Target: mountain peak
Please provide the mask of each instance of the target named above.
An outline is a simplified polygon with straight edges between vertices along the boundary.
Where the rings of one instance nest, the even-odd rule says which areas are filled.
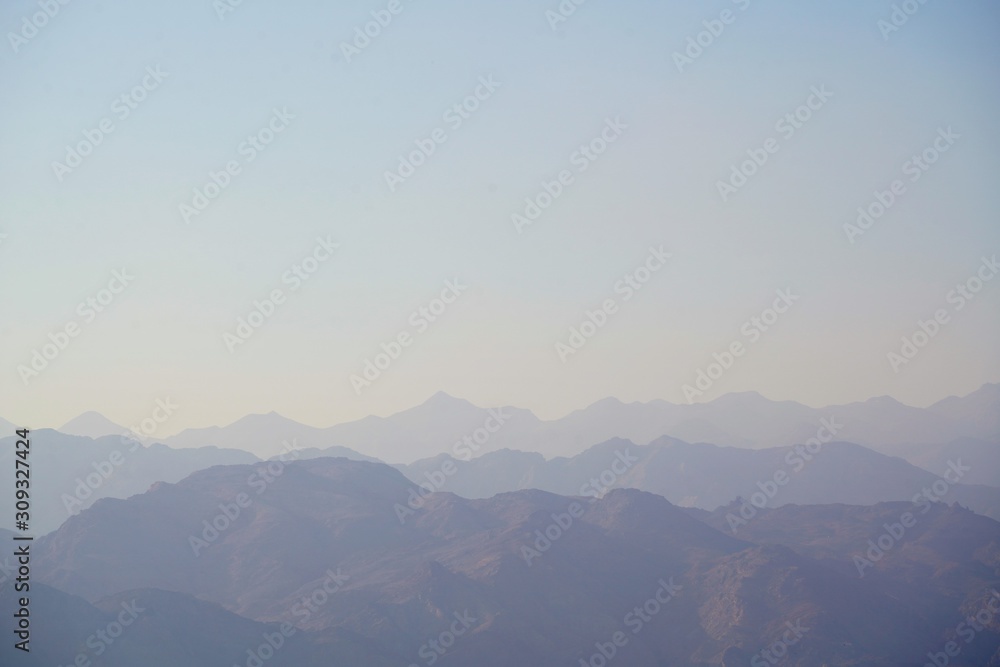
[[[463,406],[475,406],[467,400],[453,396],[442,390],[435,393],[423,402],[419,407],[428,406]]]
[[[67,422],[56,430],[67,434],[95,438],[108,435],[121,435],[126,429],[108,419],[96,411],[87,411]]]
[[[600,407],[614,407],[618,406],[625,405],[625,402],[614,396],[610,396],[596,401],[589,406],[589,408]]]
[[[718,405],[738,405],[768,403],[777,403],[780,401],[772,401],[757,391],[751,390],[739,392],[730,392],[722,395],[708,402]]]
[[[243,423],[251,424],[268,423],[281,424],[295,421],[273,410],[266,413],[252,413],[244,416],[234,422],[234,424]]]
[[[440,391],[435,392],[432,396],[428,398],[428,401],[458,401],[462,400],[442,390],[438,390]]]
[[[863,402],[866,404],[875,406],[892,407],[907,407],[902,403],[893,397],[886,395],[881,395],[883,396],[872,397]]]

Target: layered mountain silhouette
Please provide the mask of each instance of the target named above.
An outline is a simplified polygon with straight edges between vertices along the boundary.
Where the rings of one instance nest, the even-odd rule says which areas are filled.
[[[243,450],[225,450],[213,447],[179,450],[152,442],[142,442],[115,435],[96,438],[69,435],[46,429],[31,432],[30,458],[33,472],[31,495],[32,501],[31,526],[38,535],[55,529],[67,518],[103,497],[125,497],[146,491],[153,483],[160,481],[176,482],[197,470],[216,465],[254,462],[258,458]],[[0,466],[7,470],[14,469],[15,437],[0,438]],[[12,493],[2,493],[0,497],[0,515],[4,524],[13,520],[15,499]]]
[[[437,492],[412,508],[407,502],[419,489],[392,466],[337,458],[319,458],[273,466],[269,483],[266,463],[215,467],[124,500],[102,499],[35,544],[35,577],[41,584],[50,626],[67,619],[66,641],[53,643],[46,664],[68,664],[79,650],[79,638],[107,623],[110,614],[133,598],[149,611],[149,624],[125,631],[121,645],[108,648],[106,665],[145,655],[209,656],[219,664],[247,664],[247,653],[283,623],[294,624],[296,642],[275,650],[273,664],[319,664],[574,665],[614,648],[614,661],[632,666],[747,664],[762,651],[793,635],[781,665],[919,666],[949,641],[965,616],[980,609],[1000,582],[1000,523],[955,506],[933,505],[862,578],[852,558],[912,504],[790,506],[762,511],[732,536],[722,509],[715,513],[677,507],[660,496],[636,490],[611,490],[601,499],[523,490],[478,500]],[[1000,625],[993,619],[949,664],[971,666],[1000,660]],[[10,591],[3,587],[0,602],[9,605]]]
[[[759,493],[767,506],[840,503],[867,504],[896,500],[908,500],[928,489],[931,499],[959,503],[985,515],[1000,519],[1000,487],[964,483],[975,471],[981,479],[980,457],[943,459],[933,474],[896,457],[890,457],[852,443],[830,442],[811,448],[802,445],[755,450],[689,443],[665,437],[643,446],[621,439],[610,440],[574,457],[547,460],[538,454],[509,450],[492,452],[467,462],[446,454],[398,468],[415,483],[473,498],[483,498],[507,491],[535,488],[562,494],[599,495],[614,487],[635,488],[655,493],[678,505],[713,510],[741,496],[748,498]],[[987,461],[994,483],[1000,482],[995,454]]]
[[[271,646],[268,639],[281,646],[266,664],[293,667],[300,665],[322,665],[327,651],[324,641],[305,631],[297,630],[286,638],[281,633],[281,624],[256,622],[227,611],[217,604],[204,602],[190,596],[154,589],[135,590],[107,597],[93,603],[37,583],[31,590],[33,622],[30,654],[18,651],[7,641],[0,648],[0,660],[4,665],[47,666],[70,664],[81,656],[89,664],[107,667],[175,667],[179,666],[208,667],[238,663],[247,664],[251,651],[258,655],[261,646]],[[392,665],[388,658],[380,658],[376,646],[347,632],[333,633],[344,659],[359,660],[379,667]],[[14,590],[0,583],[0,609],[14,608]],[[119,619],[131,622],[122,628]]]
[[[941,445],[966,438],[1000,443],[1000,385],[989,383],[966,397],[945,399],[927,408],[910,407],[888,397],[817,409],[790,401],[773,401],[755,393],[728,394],[710,402],[682,406],[659,400],[642,403],[624,403],[610,397],[556,420],[542,421],[528,410],[509,407],[493,409],[501,415],[503,424],[480,445],[479,453],[505,448],[539,452],[547,457],[575,455],[596,443],[620,436],[643,445],[665,434],[688,442],[707,442],[719,445],[752,448],[794,445],[814,436],[823,418],[834,418],[844,425],[837,438],[876,449],[905,444]],[[163,441],[175,447],[215,446],[248,449],[264,459],[278,453],[281,441],[295,437],[305,447],[323,448],[338,445],[389,463],[408,463],[445,452],[486,425],[495,426],[490,411],[440,392],[421,405],[384,418],[374,416],[326,428],[307,427],[275,413],[248,416],[228,426],[186,430]]]
[[[276,414],[248,416],[228,427],[186,431],[167,442],[188,446],[165,446],[150,438],[139,442],[117,434],[90,439],[45,429],[32,433],[38,465],[50,471],[34,484],[33,526],[42,533],[56,529],[66,518],[102,497],[123,498],[145,491],[154,482],[175,482],[199,469],[278,457],[298,459],[335,456],[374,462],[375,458],[335,443],[338,437],[373,451],[392,451],[408,441],[414,450],[432,451],[437,455],[398,467],[415,483],[424,483],[451,457],[457,473],[449,476],[442,488],[473,499],[534,487],[561,494],[578,494],[587,481],[608,467],[617,447],[627,447],[642,460],[605,486],[637,488],[662,495],[676,504],[713,510],[740,495],[749,496],[781,470],[790,476],[767,506],[790,503],[877,502],[910,499],[959,462],[964,468],[958,484],[949,484],[945,500],[960,503],[990,517],[1000,517],[1000,446],[997,441],[966,437],[942,443],[888,442],[862,447],[845,442],[827,443],[816,460],[783,447],[750,448],[691,443],[661,434],[644,446],[641,441],[613,438],[597,446],[582,435],[602,421],[621,424],[622,431],[634,431],[653,404],[624,404],[608,399],[556,422],[540,422],[529,411],[506,408],[486,410],[440,393],[425,404],[387,418],[374,417],[325,430],[304,426]],[[942,401],[937,408],[922,411],[925,420],[968,419],[990,410],[997,394],[994,384],[967,397]],[[798,404],[769,402],[756,395],[739,394],[695,408],[725,410],[742,420],[761,422],[747,406],[805,415]],[[525,443],[538,442],[547,431],[556,440],[570,438],[579,455],[549,459],[538,453],[524,453]],[[824,423],[835,424],[839,440],[850,423],[831,408],[831,417],[818,417],[796,446],[815,438]],[[874,400],[858,405],[871,414],[857,422],[877,423],[878,406],[913,411],[895,402]],[[72,421],[81,429],[118,428],[94,412]],[[0,495],[0,515],[9,527],[13,496]],[[0,464],[13,456],[14,438],[0,439]],[[989,430],[995,420],[983,415],[974,429]],[[228,443],[234,447],[193,446],[195,442]],[[518,443],[514,449],[496,448],[505,440]],[[781,437],[778,425],[769,425],[773,437]],[[939,418],[933,411],[954,415]]]
[[[900,457],[919,467],[932,472],[946,470],[949,462],[960,458],[973,464],[963,481],[967,483],[995,486],[1000,486],[1000,443],[996,440],[986,440],[971,438],[961,438],[950,442],[938,444],[916,443],[903,443],[879,447],[879,451],[889,455]]]
[[[455,444],[473,436],[487,424],[496,429],[478,446],[477,454],[505,448],[539,452],[548,457],[576,455],[596,443],[619,437],[644,445],[664,435],[687,441],[745,448],[764,448],[797,444],[813,437],[825,417],[843,423],[837,438],[907,458],[911,444],[921,446],[920,460],[933,460],[937,448],[975,448],[1000,442],[1000,384],[987,384],[969,395],[944,399],[927,408],[909,407],[887,396],[843,405],[813,408],[791,401],[772,401],[754,392],[728,394],[709,402],[679,405],[660,400],[626,403],[610,397],[556,420],[542,421],[527,409],[508,407],[485,409],[440,391],[416,407],[385,417],[374,416],[325,428],[305,425],[276,413],[248,415],[227,426],[186,429],[176,435],[156,439],[178,449],[211,446],[246,450],[263,459],[280,454],[286,442],[295,439],[301,448],[327,450],[330,455],[361,456],[392,463],[409,463],[451,450]],[[59,428],[62,432],[93,437],[119,434],[125,430],[99,414],[88,411]]]

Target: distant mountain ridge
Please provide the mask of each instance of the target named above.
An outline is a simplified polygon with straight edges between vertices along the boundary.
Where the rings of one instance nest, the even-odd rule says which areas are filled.
[[[950,639],[949,630],[979,608],[998,582],[995,565],[1000,557],[1000,523],[953,506],[936,505],[890,554],[892,567],[878,566],[859,578],[852,557],[908,504],[797,506],[766,511],[739,536],[731,536],[718,515],[680,508],[653,494],[617,488],[599,500],[525,490],[476,501],[438,492],[402,523],[395,509],[416,487],[387,465],[326,458],[293,463],[227,523],[215,519],[247,489],[255,465],[218,466],[125,500],[104,499],[35,543],[33,579],[77,598],[40,588],[41,597],[63,597],[46,606],[46,618],[63,619],[62,605],[88,619],[83,625],[64,623],[71,637],[108,621],[101,614],[132,598],[158,621],[159,637],[138,629],[111,660],[132,656],[139,639],[161,655],[177,656],[178,637],[189,635],[184,645],[223,664],[246,664],[246,648],[260,644],[264,624],[293,623],[300,638],[272,663],[311,667],[326,664],[404,665],[424,662],[420,647],[463,618],[469,622],[433,661],[438,667],[584,664],[616,631],[627,631],[629,642],[619,643],[618,663],[635,667],[669,665],[746,666],[792,624],[803,632],[782,663],[788,667],[916,665]],[[951,664],[969,667],[1000,658],[1000,630],[993,623]],[[345,581],[328,595],[314,596],[329,571]],[[63,642],[51,658],[68,663],[80,640]],[[296,613],[305,599],[320,600],[311,614]],[[203,536],[208,544],[193,552],[191,535]],[[9,604],[9,588],[0,587],[0,604]],[[205,522],[220,526],[211,535]]]
[[[500,457],[485,458],[474,467],[481,471],[496,468],[465,489],[459,481],[454,489],[471,496],[535,487],[566,493],[577,492],[545,476],[560,466],[549,461],[566,454],[584,461],[594,444],[620,439],[639,445],[675,441],[689,452],[693,446],[678,433],[711,434],[715,446],[766,449],[800,443],[815,436],[823,419],[834,419],[839,426],[836,440],[857,443],[890,456],[898,456],[934,475],[941,475],[951,460],[963,460],[971,468],[958,495],[972,494],[961,502],[992,516],[996,506],[988,486],[1000,486],[1000,438],[987,436],[1000,415],[1000,385],[987,385],[967,396],[947,398],[926,409],[909,408],[888,397],[818,411],[793,402],[774,402],[752,393],[730,394],[710,403],[679,407],[660,401],[627,404],[608,398],[555,421],[541,421],[528,410],[509,408],[484,409],[441,392],[414,408],[386,417],[372,417],[328,428],[308,427],[275,413],[250,415],[226,427],[190,429],[165,440],[167,447],[150,438],[139,455],[113,467],[115,474],[80,486],[124,446],[120,427],[93,412],[68,422],[65,427],[91,433],[112,429],[116,433],[94,439],[43,429],[32,433],[44,446],[36,451],[40,457],[53,456],[47,467],[56,472],[41,479],[37,488],[36,527],[43,532],[54,529],[68,516],[67,501],[76,512],[102,497],[123,497],[144,491],[155,481],[176,481],[197,470],[214,465],[245,462],[285,455],[294,447],[296,459],[341,456],[354,460],[403,461],[408,475],[435,466],[434,457],[477,457],[510,449]],[[664,470],[642,479],[633,474],[627,484],[659,493],[679,504],[713,509],[743,491],[703,475],[704,488],[694,489],[681,478],[668,488],[662,486],[674,473]],[[817,492],[810,495],[785,492],[786,502],[834,502],[844,494]],[[732,482],[732,467],[749,454],[736,451],[718,464]],[[12,456],[14,437],[0,438],[0,463]],[[857,496],[871,500],[899,500],[906,484],[900,484],[887,496]],[[10,496],[0,497],[0,509],[9,517]],[[872,458],[860,450],[853,458],[858,462]],[[910,472],[902,477],[912,483],[922,476]]]
[[[211,446],[248,451],[263,459],[279,454],[284,442],[297,439],[300,448],[324,450],[338,445],[370,458],[393,463],[409,463],[453,450],[454,444],[478,437],[475,454],[502,449],[540,452],[547,458],[576,455],[594,444],[618,437],[644,445],[664,435],[686,441],[755,449],[801,443],[814,435],[821,419],[834,417],[844,424],[837,438],[887,453],[906,456],[905,445],[944,445],[958,441],[1000,444],[1000,384],[987,384],[963,397],[948,397],[926,408],[909,407],[888,396],[815,409],[792,401],[772,401],[755,392],[731,393],[705,403],[674,404],[661,400],[626,403],[608,397],[556,420],[544,421],[526,409],[510,407],[483,408],[440,391],[418,406],[384,417],[373,416],[329,427],[308,426],[274,412],[248,415],[226,426],[190,428],[172,436],[156,439],[178,449]],[[126,430],[96,412],[88,412],[64,424],[58,431],[91,437],[120,434]],[[13,432],[13,425],[0,419],[0,426]],[[924,447],[922,460],[934,459]]]
[[[843,504],[869,505],[881,502],[908,501],[944,477],[947,483],[939,500],[957,503],[1000,521],[1000,487],[973,484],[970,480],[977,460],[957,457],[930,471],[852,443],[832,441],[812,450],[801,446],[753,450],[700,443],[692,444],[664,436],[645,446],[616,438],[594,446],[574,457],[547,460],[539,454],[509,450],[494,451],[466,462],[446,454],[398,467],[413,483],[470,498],[487,498],[497,494],[532,488],[565,495],[601,495],[612,488],[633,488],[663,496],[673,504],[713,511],[740,497],[771,508],[788,504]],[[977,470],[1000,485],[1000,469],[991,459],[992,471]]]
[[[303,425],[275,413],[247,416],[228,426],[186,430],[163,441],[174,447],[196,447],[206,445],[246,449],[264,458],[274,455],[281,441],[296,436],[301,446],[324,449],[335,444],[388,463],[408,463],[452,450],[456,443],[479,437],[476,455],[504,448],[539,452],[548,457],[576,455],[596,443],[619,437],[644,445],[664,435],[687,441],[755,449],[801,443],[815,434],[822,418],[834,417],[844,425],[836,438],[876,449],[910,443],[935,445],[965,438],[1000,443],[1000,384],[987,384],[965,397],[949,397],[927,408],[910,407],[888,397],[817,409],[790,401],[772,401],[752,392],[729,394],[709,402],[682,406],[657,399],[646,403],[625,403],[609,397],[554,421],[542,421],[529,410],[514,407],[482,408],[440,392],[420,405],[384,418],[373,416],[325,428]]]
[[[146,491],[152,483],[159,481],[177,481],[197,470],[216,465],[254,462],[258,458],[243,450],[208,447],[178,451],[161,444],[130,441],[116,435],[94,438],[64,434],[47,428],[30,432],[30,459],[33,473],[31,492],[31,526],[37,535],[53,530],[70,516],[86,508],[101,497],[125,497]],[[11,471],[14,467],[16,436],[0,438],[0,465]],[[15,500],[13,493],[2,493],[0,499],[0,525],[11,527],[7,522],[12,520]]]

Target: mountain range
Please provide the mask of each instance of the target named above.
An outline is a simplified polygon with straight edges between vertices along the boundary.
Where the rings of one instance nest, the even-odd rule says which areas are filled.
[[[400,511],[417,487],[389,465],[336,458],[286,462],[261,488],[265,464],[217,466],[124,500],[102,499],[34,544],[34,581],[38,581],[39,639],[53,637],[45,652],[15,664],[68,664],[88,647],[84,638],[110,623],[130,604],[143,610],[100,664],[249,664],[285,622],[292,631],[280,647],[266,650],[268,664],[308,666],[324,664],[479,666],[610,664],[609,658],[632,667],[765,665],[777,650],[788,667],[922,665],[950,641],[965,617],[984,608],[1000,583],[1000,523],[956,506],[935,502],[876,556],[869,544],[913,506],[909,503],[880,503],[871,507],[790,505],[762,511],[734,536],[729,532],[725,507],[714,513],[677,507],[660,496],[633,489],[613,489],[600,499],[523,490],[478,500],[437,492],[410,513]],[[1000,665],[1000,623],[993,617],[949,664],[961,666]],[[854,556],[870,554],[876,561],[860,573]],[[12,604],[8,582],[0,586],[0,606]],[[6,665],[12,651],[7,641],[0,652]]]
[[[241,449],[221,449],[210,446],[194,449],[179,450],[154,442],[146,443],[113,435],[96,438],[68,435],[47,428],[31,432],[30,464],[33,470],[31,492],[31,525],[37,535],[56,529],[68,517],[88,507],[99,498],[110,497],[125,498],[145,491],[155,482],[177,482],[195,471],[217,465],[255,462],[258,458]],[[6,470],[13,470],[16,437],[0,438],[0,465]],[[2,493],[0,497],[0,526],[12,527],[15,499],[13,493]]]
[[[957,503],[1000,521],[1000,471],[993,456],[984,462],[994,467],[985,473],[979,459],[956,456],[930,472],[907,462],[852,443],[832,441],[813,448],[798,446],[753,450],[704,444],[692,444],[664,436],[645,446],[618,438],[596,445],[574,457],[547,460],[539,454],[508,450],[492,452],[466,462],[447,454],[398,467],[411,481],[429,489],[449,491],[468,498],[488,498],[498,493],[534,488],[565,495],[602,495],[612,488],[635,488],[659,495],[680,506],[714,510],[740,496],[758,506],[774,507],[789,504],[818,504],[845,503],[867,505],[881,502],[910,500],[927,490],[928,498]],[[993,481],[994,486],[968,484],[974,470]]]
[[[760,442],[739,438],[754,448],[686,441],[667,431],[650,440],[620,436],[588,441],[587,428],[599,433],[654,433],[654,422],[641,416],[667,409],[653,404],[625,404],[609,399],[554,422],[540,422],[528,411],[510,408],[484,409],[440,393],[422,405],[386,418],[374,417],[326,429],[304,426],[275,414],[248,416],[229,426],[187,430],[161,443],[151,439],[139,442],[120,435],[123,430],[96,413],[86,413],[63,427],[92,434],[109,429],[116,433],[96,438],[44,429],[32,432],[37,469],[49,471],[34,483],[33,525],[42,533],[55,529],[68,517],[103,497],[127,498],[157,482],[176,482],[195,471],[217,465],[248,463],[277,456],[303,459],[330,456],[369,461],[379,460],[372,453],[401,451],[404,446],[430,455],[397,467],[420,484],[450,459],[455,468],[443,488],[473,499],[531,487],[566,494],[578,493],[588,474],[600,473],[608,464],[608,448],[629,447],[642,460],[610,486],[629,486],[657,493],[680,505],[712,510],[740,496],[750,497],[777,472],[803,466],[802,474],[792,474],[768,507],[788,503],[876,502],[909,499],[948,470],[953,461],[964,467],[958,485],[949,485],[948,499],[997,518],[996,487],[1000,487],[1000,445],[997,438],[958,436],[959,428],[944,429],[943,424],[966,423],[965,432],[989,433],[999,412],[997,385],[987,385],[967,397],[945,400],[927,409],[908,408],[888,399],[812,412],[809,428],[781,428],[777,421],[766,426],[778,441],[789,440],[793,445],[758,447]],[[732,423],[743,423],[745,435],[764,428],[767,419],[754,417],[754,405],[764,414],[789,410],[804,421],[810,409],[796,404],[773,403],[753,394],[738,394],[695,408],[716,410]],[[922,423],[939,420],[934,433],[945,441],[882,439],[859,448],[846,438],[852,422],[868,434],[878,433],[897,411],[921,413]],[[787,449],[816,438],[825,421],[835,427],[837,442],[830,442],[816,465]],[[551,458],[524,450],[561,440],[575,454]],[[14,437],[0,438],[0,466],[14,455]],[[9,528],[13,498],[8,494],[0,495],[0,516]],[[692,422],[680,422],[676,428],[690,428]],[[357,449],[336,443],[351,442]],[[597,426],[605,421],[619,426]]]
[[[480,446],[480,453],[505,448],[539,452],[547,457],[576,455],[595,443],[618,437],[644,444],[665,435],[689,442],[705,442],[732,447],[757,448],[794,445],[814,436],[823,418],[834,418],[844,425],[837,438],[877,449],[904,444],[937,445],[967,439],[996,443],[1000,437],[1000,384],[988,384],[963,398],[949,397],[927,408],[909,407],[887,397],[818,409],[789,401],[771,401],[756,393],[729,394],[710,402],[682,406],[664,401],[625,403],[611,397],[552,421],[542,421],[527,409],[507,407],[484,409],[440,392],[418,406],[387,417],[371,417],[326,428],[307,427],[276,414],[252,415],[223,428],[189,429],[164,440],[173,447],[218,446],[247,448],[262,457],[276,454],[276,443],[295,436],[303,446],[324,448],[336,444],[389,463],[407,463],[450,450],[455,444],[489,427],[496,428]]]
[[[188,429],[159,441],[176,448],[211,446],[247,450],[264,459],[278,454],[287,440],[296,439],[300,447],[323,449],[338,445],[366,456],[391,463],[410,463],[451,450],[459,442],[478,437],[477,454],[504,448],[539,452],[547,457],[576,455],[594,444],[618,437],[644,445],[665,435],[689,442],[755,449],[798,444],[814,436],[823,419],[834,419],[843,425],[836,438],[895,455],[905,455],[909,445],[956,447],[994,445],[1000,442],[1000,384],[987,384],[967,396],[946,398],[924,409],[905,405],[887,396],[843,405],[813,408],[791,401],[773,401],[753,392],[728,394],[709,402],[679,405],[660,400],[625,403],[611,397],[552,421],[539,420],[530,410],[508,407],[485,409],[440,391],[422,404],[386,417],[373,416],[325,428],[304,425],[275,413],[249,415],[229,425]],[[86,413],[64,425],[73,433],[90,436],[119,434],[124,430],[95,413]],[[920,456],[934,460],[925,448]]]

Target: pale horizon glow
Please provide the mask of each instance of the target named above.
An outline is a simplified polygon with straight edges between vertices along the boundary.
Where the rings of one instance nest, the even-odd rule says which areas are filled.
[[[0,378],[0,417],[24,425],[57,425],[92,409],[124,425],[139,422],[166,396],[183,407],[163,427],[163,435],[274,411],[304,424],[332,425],[409,409],[440,390],[484,406],[515,405],[549,421],[607,397],[687,403],[684,387],[736,341],[746,350],[696,401],[747,391],[820,408],[887,396],[920,407],[1000,381],[1000,280],[991,281],[959,310],[948,296],[1000,250],[995,177],[1000,171],[998,8],[994,2],[928,3],[885,40],[877,25],[891,13],[891,3],[638,2],[587,2],[553,31],[544,14],[559,3],[519,0],[491,5],[411,2],[349,63],[339,47],[385,3],[243,3],[221,21],[207,1],[144,5],[112,0],[68,4],[16,53],[5,38],[0,63],[8,103],[0,107]],[[738,18],[681,73],[672,56],[727,7]],[[942,307],[950,320],[896,373],[886,357]],[[556,346],[610,297],[618,308],[580,350],[563,361]],[[402,333],[413,340],[373,384],[357,394],[350,378]],[[899,178],[905,186],[885,214],[851,244],[843,228]],[[285,302],[232,353],[225,336],[276,288]],[[446,139],[392,192],[383,174],[439,128]],[[778,149],[724,203],[716,184],[776,136]],[[70,322],[83,323],[78,335],[27,385],[20,370]],[[521,234],[511,219],[566,169],[573,180]],[[234,159],[240,168],[205,210],[185,221],[180,208]],[[56,174],[52,166],[107,117],[115,127],[69,174]],[[770,307],[781,289],[799,297],[752,345],[741,327]],[[456,279],[468,287],[420,334],[411,318]],[[671,256],[627,302],[616,286],[661,247]],[[122,270],[134,277],[93,320],[85,322],[78,305],[104,290]],[[942,136],[959,135],[915,181],[905,165]],[[21,0],[0,7],[2,33],[17,29],[38,4]],[[604,135],[608,149],[594,160],[580,162],[579,146]],[[813,109],[789,137],[779,122],[806,103]],[[139,84],[148,88],[127,116],[114,101]],[[307,279],[283,279],[294,265],[323,256]],[[246,138],[266,129],[274,139],[250,158]],[[448,111],[470,95],[480,97],[465,118]]]
[[[645,400],[623,401],[615,397],[605,397],[562,413],[552,414],[544,414],[528,406],[511,403],[483,404],[439,391],[413,405],[384,413],[364,415],[358,418],[347,419],[331,423],[313,423],[302,420],[276,410],[248,413],[224,422],[187,424],[181,420],[172,418],[162,424],[156,431],[155,438],[168,438],[187,429],[195,429],[228,426],[247,416],[274,414],[306,426],[317,428],[328,428],[368,417],[386,418],[405,410],[417,407],[441,392],[459,400],[464,400],[476,407],[483,409],[502,407],[528,410],[544,422],[556,421],[578,411],[583,410],[602,400],[616,400],[622,403],[650,403],[665,400],[657,398]],[[49,428],[57,430],[74,419],[88,413],[93,412],[124,428],[129,428],[128,422],[117,420],[98,410],[87,410],[59,421],[40,425],[26,424],[30,429]],[[906,407],[925,408],[943,399],[957,396],[952,394],[923,405],[913,405],[898,401]],[[814,409],[834,408],[845,404],[831,405],[814,405],[793,401]],[[759,392],[734,392],[735,393],[756,393],[771,401],[780,402],[793,400],[765,396]],[[887,397],[882,395],[852,401],[848,403],[863,403],[867,401]],[[728,394],[713,398],[709,401],[695,401],[695,403],[706,403],[725,398]],[[0,414],[0,419],[12,420]],[[16,426],[22,426],[22,422],[14,422]],[[966,393],[956,397],[963,397]]]

